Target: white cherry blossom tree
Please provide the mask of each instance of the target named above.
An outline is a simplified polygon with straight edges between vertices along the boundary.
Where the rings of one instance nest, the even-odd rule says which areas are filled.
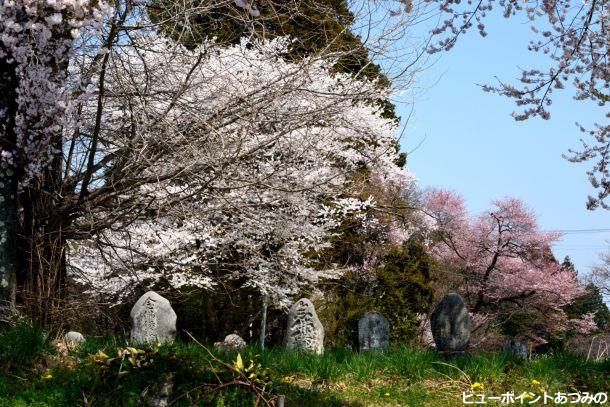
[[[94,285],[104,275],[108,289],[126,282],[166,279],[173,284],[211,285],[215,276],[238,275],[278,300],[329,272],[312,269],[307,260],[319,249],[340,217],[375,203],[355,199],[344,191],[353,172],[365,169],[390,174],[399,171],[393,168],[397,124],[381,117],[375,102],[386,97],[387,88],[333,71],[333,63],[342,58],[341,50],[323,48],[304,59],[287,63],[286,50],[289,39],[266,40],[259,30],[250,30],[246,40],[229,48],[211,38],[188,49],[162,36],[170,26],[174,40],[189,32],[195,17],[211,13],[218,2],[179,2],[159,21],[149,19],[154,2],[49,0],[14,0],[1,3],[0,58],[2,80],[0,101],[1,163],[3,178],[0,188],[0,261],[0,301],[14,306],[17,289],[39,319],[50,321],[63,304],[68,263],[85,273]],[[364,0],[358,12],[370,13],[370,18],[356,18],[374,27],[365,43],[379,59],[386,55],[394,61],[392,80],[405,85],[416,64],[401,67],[391,45],[399,39],[409,18],[367,6]],[[255,16],[247,2],[225,2],[247,26]]]
[[[111,208],[99,207],[81,221],[101,226],[95,239],[77,243],[70,260],[81,280],[92,284],[92,292],[124,295],[139,284],[153,284],[162,279],[176,288],[186,284],[208,287],[219,277],[243,280],[277,302],[287,302],[302,285],[311,286],[320,279],[335,276],[340,268],[321,270],[312,267],[311,258],[327,244],[327,239],[344,216],[360,212],[376,203],[348,196],[350,177],[357,171],[370,170],[404,187],[413,181],[412,175],[394,164],[397,129],[394,121],[380,117],[379,109],[367,100],[380,92],[374,84],[355,80],[346,75],[330,75],[328,65],[314,59],[288,63],[280,57],[288,45],[286,40],[257,43],[244,40],[240,45],[214,50],[212,43],[190,52],[168,40],[144,38],[132,48],[125,48],[109,60],[104,111],[103,144],[106,153],[119,158],[124,152],[138,151],[142,161],[101,158],[95,182],[115,188],[127,179],[134,185],[114,200]],[[95,128],[95,122],[86,123],[93,107],[83,104],[80,132]],[[157,177],[157,182],[135,181]],[[126,209],[115,222],[119,208]]]

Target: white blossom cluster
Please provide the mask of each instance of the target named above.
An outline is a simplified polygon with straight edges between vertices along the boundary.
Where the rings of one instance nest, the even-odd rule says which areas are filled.
[[[22,163],[23,174],[19,174],[21,186],[26,185],[44,169],[60,150],[62,129],[73,105],[73,100],[66,73],[62,67],[68,64],[83,31],[99,30],[105,18],[112,13],[112,8],[105,2],[70,0],[8,0],[2,2],[0,9],[0,58],[14,68],[16,79],[16,109],[13,129],[17,138],[13,150],[1,150],[1,161],[12,168],[17,160]],[[8,112],[0,110],[0,120]]]
[[[321,278],[335,277],[342,271],[340,266],[319,271],[310,262],[322,250],[341,219],[376,205],[373,199],[361,200],[349,196],[350,178],[358,171],[371,171],[388,183],[403,188],[415,182],[411,173],[395,166],[397,123],[381,117],[378,107],[369,101],[379,99],[381,89],[374,83],[362,82],[347,75],[330,73],[331,62],[311,58],[296,62],[286,61],[288,40],[282,38],[266,42],[248,42],[225,48],[209,42],[192,51],[153,34],[111,51],[105,75],[106,82],[100,134],[104,144],[93,183],[101,188],[132,183],[131,193],[121,193],[104,207],[91,209],[89,217],[78,222],[105,223],[113,226],[72,244],[69,261],[74,279],[90,286],[90,292],[121,298],[139,285],[153,285],[161,281],[175,287],[190,285],[210,287],[225,278],[237,280],[284,304],[302,287],[312,287]],[[80,106],[79,133],[86,134],[94,131],[98,97],[95,93]]]

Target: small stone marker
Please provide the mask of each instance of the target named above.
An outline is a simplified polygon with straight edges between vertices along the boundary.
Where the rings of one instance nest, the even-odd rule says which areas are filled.
[[[131,341],[135,344],[162,342],[173,341],[176,336],[176,321],[177,317],[169,301],[152,290],[142,296],[135,304],[131,310],[130,317],[132,325],[131,334]]]
[[[436,307],[431,316],[431,329],[435,344],[438,351],[450,355],[456,355],[463,354],[470,338],[472,327],[471,319],[467,309],[461,296],[456,293],[448,293],[440,302]]]
[[[359,347],[361,351],[372,350],[378,350],[387,351],[389,347],[389,336],[390,328],[388,320],[381,314],[376,312],[367,312],[358,322]]]
[[[69,346],[75,346],[82,342],[86,341],[85,340],[84,336],[80,333],[75,331],[69,331],[64,337],[64,342]]]
[[[146,406],[151,407],[168,407],[170,404],[170,398],[173,392],[173,380],[174,374],[170,373],[162,378],[163,380],[148,387],[143,391],[141,395],[143,398]]]
[[[247,345],[243,338],[235,334],[231,334],[226,336],[223,342],[216,342],[213,346],[223,353],[230,353],[239,352],[243,350]]]
[[[321,355],[324,350],[323,342],[324,340],[324,329],[319,319],[312,303],[307,298],[302,298],[293,304],[288,313],[288,321],[284,341],[285,349],[289,351],[297,351],[312,352]]]
[[[527,359],[528,353],[526,345],[523,341],[516,339],[506,339],[504,342],[503,349],[506,353],[514,356],[520,359]]]

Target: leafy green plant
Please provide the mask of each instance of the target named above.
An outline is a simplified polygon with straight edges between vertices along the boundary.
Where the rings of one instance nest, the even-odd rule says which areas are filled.
[[[31,367],[42,360],[45,355],[53,353],[54,349],[51,338],[46,335],[41,327],[26,321],[19,321],[16,325],[8,327],[0,332],[0,369],[7,371],[21,370],[25,368]]]

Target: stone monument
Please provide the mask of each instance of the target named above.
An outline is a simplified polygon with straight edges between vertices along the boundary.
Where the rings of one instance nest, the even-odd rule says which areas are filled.
[[[214,347],[220,351],[224,353],[230,353],[239,352],[243,350],[247,345],[243,338],[236,334],[230,334],[225,337],[224,342],[218,342],[214,343]]]
[[[319,319],[312,303],[308,299],[302,298],[293,304],[288,313],[288,321],[284,341],[284,346],[287,351],[298,351],[311,352],[320,355],[323,353],[324,349],[323,343],[324,339],[324,329]]]
[[[458,356],[463,354],[470,338],[472,327],[471,318],[461,296],[456,293],[449,293],[441,300],[432,313],[430,321],[432,334],[438,351],[449,356]]]
[[[520,359],[527,359],[528,355],[526,344],[522,341],[518,339],[506,339],[504,342],[503,349],[505,353],[512,355]]]
[[[69,346],[75,346],[82,342],[86,341],[85,340],[84,336],[79,332],[73,331],[69,331],[64,337],[64,342]]]
[[[361,351],[372,350],[378,350],[387,351],[389,347],[389,336],[390,328],[388,320],[381,314],[376,312],[367,312],[358,322],[359,347]]]
[[[131,334],[131,340],[133,344],[148,344],[158,342],[162,342],[173,341],[176,336],[176,321],[177,317],[168,300],[153,291],[149,291],[142,296],[136,303],[131,310],[130,317],[132,325]]]

